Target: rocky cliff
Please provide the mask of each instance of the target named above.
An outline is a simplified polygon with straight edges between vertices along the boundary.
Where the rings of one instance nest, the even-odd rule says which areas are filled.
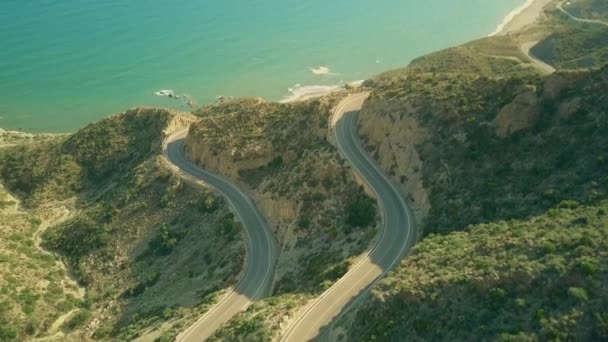
[[[411,103],[405,103],[403,107],[386,100],[378,96],[371,96],[364,105],[359,117],[358,131],[368,151],[380,165],[391,177],[404,197],[408,199],[418,221],[422,220],[427,214],[430,207],[429,199],[422,180],[422,162],[415,146],[424,141],[428,134],[427,130],[420,126],[413,114],[416,110]]]

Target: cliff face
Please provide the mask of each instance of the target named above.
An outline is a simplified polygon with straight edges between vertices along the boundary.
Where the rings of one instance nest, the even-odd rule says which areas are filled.
[[[325,113],[328,112],[329,104],[324,103],[285,105],[266,101],[262,99],[237,99],[209,105],[196,112],[199,121],[192,125],[186,140],[186,154],[189,159],[205,169],[229,177],[255,194],[256,201],[276,231],[283,224],[292,224],[297,218],[297,199],[284,196],[276,199],[276,194],[266,193],[258,188],[264,179],[273,176],[273,160],[276,167],[296,162],[306,150],[323,141]],[[255,185],[241,176],[245,173],[253,174],[248,178],[256,178]]]
[[[266,165],[278,157],[288,162],[296,158],[298,153],[307,145],[322,138],[324,131],[324,115],[317,115],[328,109],[321,109],[320,105],[310,103],[290,105],[268,102],[262,99],[238,99],[209,105],[195,113],[201,121],[191,126],[186,142],[186,151],[188,158],[207,169],[237,178],[239,171],[255,169]]]
[[[590,160],[602,143],[594,129],[602,116],[601,106],[605,100],[600,89],[605,85],[607,68],[591,72],[579,71],[558,73],[545,77],[532,75],[490,78],[464,73],[421,73],[400,71],[395,74],[385,74],[369,81],[369,85],[374,89],[360,116],[359,132],[372,155],[407,195],[427,233],[460,230],[471,224],[499,219],[524,218],[532,212],[541,213],[560,199],[571,197],[581,200],[598,172],[587,163],[572,164],[566,155],[567,151]],[[583,188],[575,189],[559,181],[563,177],[579,178]],[[488,192],[502,194],[494,197],[487,196]],[[552,174],[549,170],[559,170]]]
[[[265,142],[253,143],[247,146],[234,147],[228,150],[217,150],[211,145],[207,139],[195,138],[198,133],[196,129],[197,125],[193,125],[187,138],[186,143],[186,154],[189,159],[204,168],[225,175],[233,177],[238,177],[239,170],[245,170],[254,169],[266,165],[272,161],[274,153],[272,147]]]
[[[373,95],[365,104],[360,114],[358,132],[366,147],[379,164],[390,176],[404,197],[408,199],[418,221],[422,220],[427,214],[430,207],[428,195],[423,185],[422,172],[422,162],[415,146],[424,141],[428,135],[427,129],[421,127],[413,114],[416,110],[412,102],[407,102],[399,105]]]

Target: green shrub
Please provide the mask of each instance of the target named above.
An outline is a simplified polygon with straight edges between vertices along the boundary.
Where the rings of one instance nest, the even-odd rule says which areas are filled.
[[[17,302],[19,302],[24,313],[29,316],[34,312],[37,302],[40,297],[41,296],[30,289],[24,289],[19,292],[16,298]]]
[[[347,211],[347,216],[346,223],[354,227],[366,227],[370,225],[375,222],[376,218],[376,204],[374,200],[366,196],[362,195],[357,197],[348,204]]]
[[[575,200],[565,200],[561,202],[560,202],[558,206],[559,208],[574,209],[576,208],[581,204]]]
[[[581,288],[574,287],[570,287],[568,290],[568,294],[575,299],[580,302],[587,302],[589,298],[586,290]]]
[[[507,294],[507,293],[504,289],[500,288],[492,288],[489,292],[489,296],[491,305],[496,308],[503,305],[505,301]]]
[[[81,310],[77,313],[68,321],[64,324],[64,328],[70,331],[75,329],[81,326],[87,322],[90,318],[91,316],[91,312],[85,309]]]
[[[18,333],[18,328],[11,325],[6,324],[2,322],[0,322],[0,341],[8,341],[13,340],[17,337]]]
[[[184,232],[171,229],[169,227],[167,224],[162,224],[159,228],[159,234],[152,239],[149,244],[149,248],[153,254],[164,256],[171,254],[176,246],[183,237],[185,235]]]
[[[218,199],[214,194],[209,192],[205,192],[198,196],[197,200],[193,204],[203,213],[213,213],[219,208],[219,204]]]
[[[557,248],[555,244],[550,242],[545,242],[543,245],[543,249],[545,253],[550,254],[556,252]]]
[[[311,221],[309,217],[305,215],[300,215],[300,216],[297,223],[298,227],[302,229],[306,229],[310,228],[311,224]]]
[[[104,225],[99,223],[98,221],[89,216],[82,215],[57,228],[50,229],[45,232],[44,238],[46,246],[59,251],[67,257],[76,261],[86,255],[93,253],[98,249],[106,245],[110,239],[110,236]]]

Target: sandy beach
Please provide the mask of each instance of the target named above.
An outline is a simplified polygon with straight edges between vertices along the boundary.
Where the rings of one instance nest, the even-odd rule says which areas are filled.
[[[554,2],[559,0],[527,0],[527,2],[521,6],[513,10],[503,21],[497,28],[497,30],[489,36],[501,35],[505,35],[519,30],[537,21],[542,14],[545,7]]]

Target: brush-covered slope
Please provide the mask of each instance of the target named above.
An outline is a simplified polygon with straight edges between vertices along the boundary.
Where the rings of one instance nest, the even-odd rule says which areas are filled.
[[[376,89],[361,112],[360,132],[369,149],[396,178],[406,183],[414,179],[425,194],[426,206],[424,229],[428,232],[443,232],[461,229],[471,224],[503,219],[522,218],[541,213],[564,199],[574,199],[584,202],[590,192],[605,176],[608,166],[604,161],[608,142],[602,133],[608,102],[604,89],[608,89],[608,68],[593,72],[560,73],[544,78],[484,78],[473,75],[433,74],[420,74],[403,79],[402,83],[375,81]],[[415,154],[417,164],[413,168],[403,159]],[[413,205],[420,207],[422,200],[413,197]],[[379,132],[395,132],[387,138]]]
[[[233,283],[242,265],[244,252],[240,227],[222,200],[210,192],[191,189],[170,171],[161,156],[162,142],[166,134],[192,119],[169,111],[153,109],[135,109],[92,124],[72,135],[61,136],[39,143],[13,146],[0,150],[0,174],[6,187],[22,200],[24,210],[54,217],[59,212],[68,212],[62,219],[41,229],[36,221],[27,230],[17,221],[9,223],[6,229],[20,236],[26,246],[11,244],[6,248],[28,253],[42,253],[31,240],[40,235],[42,247],[59,254],[75,278],[87,290],[83,299],[67,301],[60,298],[70,295],[64,289],[65,274],[55,270],[55,276],[30,287],[15,286],[5,295],[11,315],[2,316],[14,329],[13,339],[22,340],[28,336],[44,337],[53,334],[57,339],[78,340],[130,340],[141,335],[170,337],[188,325],[213,303],[217,294]],[[47,306],[48,297],[65,304],[53,311]],[[34,268],[48,267],[49,259],[31,260]],[[67,310],[73,310],[62,322],[50,319]],[[27,305],[18,306],[21,297],[26,296]],[[42,312],[50,318],[38,320]]]
[[[348,334],[348,341],[451,341],[478,340],[523,341],[600,341],[608,339],[608,299],[606,285],[608,281],[608,203],[604,201],[588,205],[581,205],[574,201],[566,201],[542,215],[526,220],[501,221],[469,227],[466,231],[444,235],[431,235],[419,244],[397,270],[374,288],[372,297],[359,312]]]
[[[52,334],[61,328],[61,322],[77,312],[82,303],[83,293],[76,283],[67,276],[65,268],[58,257],[39,248],[40,232],[65,217],[66,211],[50,208],[24,211],[19,207],[19,200],[0,187],[0,341],[24,340],[43,331]]]

